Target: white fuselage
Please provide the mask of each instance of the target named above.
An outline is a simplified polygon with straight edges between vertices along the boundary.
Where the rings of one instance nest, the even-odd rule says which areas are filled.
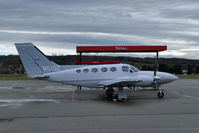
[[[103,86],[99,83],[105,82],[111,80],[115,80],[123,78],[135,81],[141,81],[136,83],[132,86],[142,86],[140,87],[154,86],[154,72],[152,71],[140,71],[136,68],[130,65],[126,64],[113,64],[109,65],[92,65],[84,67],[77,68],[66,70],[50,73],[45,76],[49,76],[48,80],[60,82],[71,85],[74,85],[87,87],[94,88],[99,88]],[[159,77],[159,80],[157,81],[158,85],[165,84],[173,81],[177,79],[177,77],[171,74],[163,72],[157,72],[157,77]]]

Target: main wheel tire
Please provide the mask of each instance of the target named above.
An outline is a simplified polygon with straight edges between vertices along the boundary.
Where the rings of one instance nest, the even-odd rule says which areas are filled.
[[[106,92],[107,97],[112,97],[113,96],[114,90],[109,90],[109,88]]]
[[[164,92],[163,91],[159,91],[157,94],[158,98],[163,98],[164,96]]]
[[[122,99],[118,98],[118,94],[117,93],[116,98],[117,102],[123,102],[124,100],[124,98],[120,98]]]
[[[112,99],[113,101],[113,96],[114,90],[108,90],[106,91],[107,99],[111,101]]]

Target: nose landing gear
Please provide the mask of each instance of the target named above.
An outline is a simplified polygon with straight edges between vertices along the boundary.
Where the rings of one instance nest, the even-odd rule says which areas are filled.
[[[159,90],[157,94],[158,98],[163,98],[164,96],[164,91],[163,90]]]

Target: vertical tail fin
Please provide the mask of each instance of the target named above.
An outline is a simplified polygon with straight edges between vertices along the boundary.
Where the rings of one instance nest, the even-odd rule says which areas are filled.
[[[59,65],[58,65],[51,61],[47,59],[47,57],[35,46],[31,43],[15,43],[16,48],[18,52],[24,67],[28,76],[31,77],[35,77],[33,76],[44,74],[50,72],[59,71]]]

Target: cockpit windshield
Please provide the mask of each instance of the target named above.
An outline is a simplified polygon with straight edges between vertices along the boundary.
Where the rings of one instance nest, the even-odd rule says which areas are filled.
[[[130,66],[130,73],[131,71],[138,72],[139,70],[139,69],[133,66]]]
[[[122,71],[124,72],[128,72],[132,73],[137,72],[140,70],[136,68],[136,67],[128,65],[124,65],[126,66],[122,66]]]

